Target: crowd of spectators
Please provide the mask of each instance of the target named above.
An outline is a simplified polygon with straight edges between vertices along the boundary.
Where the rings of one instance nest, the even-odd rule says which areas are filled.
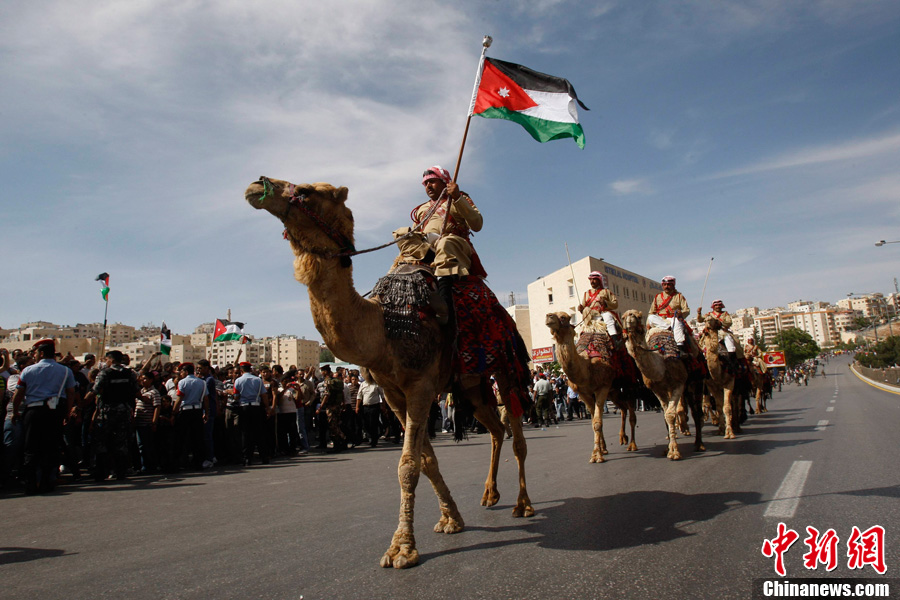
[[[0,387],[4,424],[0,460],[0,487],[10,490],[22,479],[26,432],[23,418],[25,402],[15,410],[13,401],[24,369],[52,359],[71,370],[74,379],[73,398],[62,398],[53,408],[49,434],[42,443],[50,465],[44,467],[42,491],[52,490],[58,481],[80,481],[85,475],[99,481],[146,474],[166,475],[193,470],[214,470],[218,466],[251,466],[257,458],[264,465],[275,459],[289,460],[313,452],[337,452],[364,445],[375,448],[381,440],[402,443],[403,428],[386,403],[380,387],[361,378],[359,371],[337,367],[332,375],[329,368],[239,364],[218,367],[203,359],[194,364],[167,360],[158,352],[142,364],[131,365],[127,355],[111,350],[102,362],[89,353],[82,362],[70,355],[40,355],[38,350],[9,352],[0,348]],[[523,423],[538,428],[591,417],[564,374],[554,374],[535,370]],[[475,419],[457,425],[452,394],[443,394],[434,404],[427,430],[432,438],[438,430],[450,434],[457,426],[478,434],[487,432]],[[338,409],[333,404],[336,389],[342,402]]]
[[[59,393],[59,401],[50,409],[40,404],[50,417],[49,434],[43,441],[41,451],[50,457],[50,467],[43,466],[41,491],[51,491],[59,481],[80,481],[86,475],[97,481],[122,479],[141,474],[170,474],[194,470],[216,470],[216,465],[250,466],[256,458],[264,464],[274,459],[287,460],[313,452],[334,450],[322,401],[324,393],[322,371],[314,367],[300,370],[293,366],[240,364],[217,367],[204,360],[192,363],[166,362],[159,352],[142,364],[131,366],[127,355],[111,350],[102,362],[89,353],[83,363],[70,355],[55,354],[55,361],[71,370],[76,387]],[[360,380],[359,372],[337,368],[332,379],[340,382],[344,403],[340,410],[341,429],[349,446],[377,446],[380,440],[402,443],[402,426],[387,406],[380,388]],[[13,490],[22,481],[26,447],[26,403],[20,400],[16,411],[13,402],[23,372],[31,365],[53,361],[53,355],[0,349],[0,395],[4,422],[0,461],[0,487]],[[243,374],[262,382],[251,401],[242,403],[235,384]],[[258,407],[261,416],[257,424],[251,416]]]

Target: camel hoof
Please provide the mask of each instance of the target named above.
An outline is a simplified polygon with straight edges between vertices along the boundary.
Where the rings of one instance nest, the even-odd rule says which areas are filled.
[[[525,506],[518,505],[512,509],[512,515],[514,518],[531,517],[534,515],[534,508],[529,504],[523,505]]]
[[[390,548],[383,556],[380,563],[382,567],[386,568],[391,566],[397,569],[403,569],[418,565],[419,557],[418,551],[413,547],[408,549],[400,549],[392,556]]]
[[[706,450],[705,446],[701,444],[695,444],[695,452],[705,452]]]
[[[631,442],[628,446],[626,450],[630,452],[634,452],[639,450],[638,449],[637,445],[633,442]]]
[[[736,437],[734,433],[733,432],[729,432],[725,434],[724,439],[735,439]]]
[[[453,534],[461,532],[464,528],[464,524],[461,519],[458,520],[451,517],[442,517],[433,529],[437,533]]]
[[[668,454],[668,456],[669,460],[676,461],[681,459],[682,458],[679,452],[677,451],[673,451]]]
[[[499,500],[500,496],[498,491],[494,490],[485,490],[485,491],[481,500],[481,505],[487,507],[494,506]]]
[[[605,460],[602,455],[603,454],[597,453],[595,453],[591,455],[590,463],[601,463],[605,462]]]

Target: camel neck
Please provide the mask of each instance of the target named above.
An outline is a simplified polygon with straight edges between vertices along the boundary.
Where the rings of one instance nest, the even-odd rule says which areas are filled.
[[[308,283],[311,311],[316,328],[322,334],[324,342],[335,355],[343,360],[361,365],[371,366],[373,357],[381,355],[377,347],[384,347],[383,327],[370,327],[371,323],[377,320],[380,324],[380,308],[373,303],[362,298],[354,288],[352,276],[352,267],[344,268],[339,265],[338,259],[320,259],[318,274]],[[380,334],[373,336],[373,332]]]
[[[563,367],[568,377],[574,380],[582,380],[588,375],[587,368],[590,360],[577,353],[572,332],[566,333],[560,332],[560,336],[557,340],[557,346],[559,354],[559,362]]]

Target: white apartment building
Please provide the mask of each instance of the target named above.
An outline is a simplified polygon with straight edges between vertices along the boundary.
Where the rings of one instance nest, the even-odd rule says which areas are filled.
[[[547,313],[564,311],[575,315],[582,294],[590,288],[587,275],[594,270],[604,274],[605,286],[617,296],[619,303],[617,311],[620,315],[630,309],[640,310],[646,315],[655,294],[661,291],[661,286],[656,278],[649,278],[621,268],[594,257],[588,256],[572,263],[571,267],[565,266],[529,284],[527,288],[531,337],[530,349],[552,347],[554,343],[545,322]]]

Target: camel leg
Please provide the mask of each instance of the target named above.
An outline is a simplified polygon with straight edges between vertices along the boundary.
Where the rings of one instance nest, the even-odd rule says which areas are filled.
[[[677,411],[677,407],[681,400],[684,388],[684,384],[673,390],[669,400],[666,405],[665,410],[665,418],[668,430],[668,448],[667,457],[671,460],[679,460],[681,457],[677,444],[676,423]]]
[[[421,467],[422,471],[430,481],[438,499],[441,513],[441,518],[434,528],[435,532],[448,534],[457,533],[463,530],[465,525],[457,506],[440,472],[436,455],[430,441],[427,437],[423,440],[422,461]]]
[[[420,406],[407,406],[407,417],[404,444],[398,468],[398,477],[401,489],[401,503],[398,527],[393,536],[391,544],[380,561],[381,567],[407,568],[418,564],[419,555],[416,546],[413,523],[414,517],[415,491],[421,470],[424,442],[427,437],[426,419],[431,405],[423,401]],[[416,414],[412,414],[414,409],[418,409]]]
[[[513,434],[513,451],[518,464],[519,492],[516,505],[513,510],[513,517],[530,517],[534,515],[534,510],[527,492],[525,476],[525,461],[527,454],[527,444],[524,436],[521,417],[509,419]]]
[[[498,371],[495,375],[501,399],[505,406],[503,407],[508,418],[504,425],[510,429],[506,430],[511,434],[514,454],[517,460],[519,484],[519,491],[516,504],[512,512],[514,518],[534,516],[534,510],[527,492],[525,473],[525,461],[527,454],[527,444],[523,433],[522,416],[514,417],[506,407],[512,404],[510,384],[506,374]],[[494,410],[490,410],[490,414],[494,414]],[[499,461],[499,446],[498,448],[498,463]],[[522,394],[526,394],[523,389]],[[482,504],[486,505],[483,500]]]
[[[681,400],[678,404],[676,415],[676,420],[680,431],[684,436],[688,437],[691,435],[689,427],[687,411],[685,409],[685,394],[683,394]]]
[[[633,400],[626,405],[629,413],[629,420],[631,432],[631,440],[626,449],[628,451],[637,451],[638,447],[636,443],[635,435],[636,421],[636,412]],[[624,426],[624,420],[623,422],[623,428]]]
[[[697,389],[698,385],[696,382],[688,382],[682,397],[686,400],[690,409],[696,428],[694,447],[695,452],[702,452],[706,450],[702,442],[702,428],[704,421],[702,400]]]
[[[605,404],[608,388],[597,393],[590,401],[593,406],[587,405],[592,414],[592,426],[594,433],[594,445],[590,460],[591,463],[600,463],[605,462],[604,454],[608,453],[602,431],[602,423],[603,407]],[[589,404],[587,400],[585,404]]]
[[[733,408],[733,390],[725,389],[719,393],[723,397],[722,404],[724,412],[724,439],[734,439],[735,437],[733,426],[734,413]],[[722,426],[720,424],[720,431]]]
[[[628,412],[627,407],[621,408],[621,422],[620,426],[619,439],[620,445],[626,445],[628,442],[628,438],[625,432],[626,428],[626,424],[627,416]]]
[[[466,396],[473,405],[475,418],[486,427],[491,437],[491,453],[489,469],[481,502],[482,506],[494,506],[499,500],[500,496],[496,481],[501,450],[505,431],[497,413],[482,394],[482,381],[480,377],[468,375],[462,378],[461,382],[465,391]]]

